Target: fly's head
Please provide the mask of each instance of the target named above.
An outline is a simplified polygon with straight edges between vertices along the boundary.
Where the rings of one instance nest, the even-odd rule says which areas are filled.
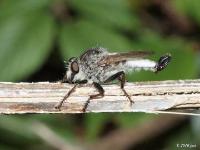
[[[84,79],[85,81],[85,77],[81,69],[80,64],[78,58],[73,57],[71,58],[70,58],[66,64],[66,72],[65,76],[63,80],[68,82],[69,83],[78,83],[83,81]]]

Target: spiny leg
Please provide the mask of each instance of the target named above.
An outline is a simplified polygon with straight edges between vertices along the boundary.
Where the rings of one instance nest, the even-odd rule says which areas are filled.
[[[125,83],[126,81],[125,77],[125,73],[123,72],[119,75],[118,79],[120,82],[120,86],[126,97],[129,99],[131,105],[132,104],[134,103],[134,102],[128,94],[124,88]]]
[[[75,84],[72,89],[68,92],[60,102],[55,105],[55,108],[60,110],[60,109],[62,106],[64,102],[71,94],[72,93],[74,92],[76,87],[77,87],[78,84]]]
[[[117,73],[108,78],[106,81],[103,82],[107,83],[113,81],[113,80],[118,79],[120,82],[120,86],[125,96],[127,97],[131,104],[134,103],[134,102],[128,94],[124,88],[125,82],[125,73],[122,71],[121,71]]]
[[[83,109],[81,110],[84,112],[85,112],[90,102],[90,100],[103,97],[104,95],[104,89],[103,88],[99,83],[93,82],[94,87],[98,90],[99,93],[94,95],[90,95],[88,99],[84,105]]]

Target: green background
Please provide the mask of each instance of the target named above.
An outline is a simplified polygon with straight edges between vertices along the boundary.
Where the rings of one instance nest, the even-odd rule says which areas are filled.
[[[78,56],[88,48],[101,46],[107,48],[111,51],[120,52],[132,50],[147,50],[154,51],[155,55],[151,59],[158,60],[160,56],[166,53],[171,53],[172,57],[172,61],[168,67],[157,75],[145,71],[129,74],[128,81],[165,80],[188,79],[199,78],[199,51],[200,47],[199,43],[200,35],[200,4],[199,0],[172,0],[168,1],[154,0],[149,1],[143,0],[62,0],[0,0],[0,81],[11,81],[16,82],[25,81],[29,82],[42,81],[56,81],[61,80],[65,72],[64,67],[64,61],[73,56]],[[150,115],[142,113],[103,113],[101,114],[69,115],[20,115],[0,116],[0,149],[6,150],[35,149],[56,149],[56,148],[35,134],[30,127],[36,122],[44,124],[60,138],[72,144],[77,143],[92,144],[100,140],[113,131],[130,128],[133,129],[141,124],[148,124],[148,122],[158,117],[166,117],[161,115]],[[177,149],[177,144],[185,143],[194,144],[200,143],[199,128],[200,122],[198,117],[194,118],[188,117],[183,125],[179,128],[168,132],[165,138],[150,140],[143,148],[162,149]],[[129,149],[135,149],[134,146]],[[139,145],[139,149],[143,147]]]

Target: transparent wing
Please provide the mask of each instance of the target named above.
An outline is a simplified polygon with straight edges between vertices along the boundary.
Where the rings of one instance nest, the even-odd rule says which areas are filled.
[[[109,55],[108,55],[101,59],[103,60],[99,61],[99,65],[102,65],[100,66],[104,65],[115,64],[121,62],[123,62],[129,60],[135,59],[144,58],[153,54],[153,52],[151,51],[131,51],[133,52],[117,53],[109,53]]]

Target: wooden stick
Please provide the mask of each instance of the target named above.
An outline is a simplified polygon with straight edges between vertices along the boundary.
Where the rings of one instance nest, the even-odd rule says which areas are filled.
[[[102,85],[105,90],[105,96],[99,99],[95,99],[91,101],[87,109],[87,112],[136,112],[159,113],[170,113],[179,114],[200,115],[197,111],[186,111],[186,109],[194,110],[200,108],[200,80],[178,80],[174,81],[156,81],[148,82],[126,83],[125,88],[128,93],[135,102],[131,107],[130,105],[120,88],[120,86],[116,84],[108,85]],[[74,85],[63,83],[51,83],[47,82],[29,83],[20,83],[0,82],[0,113],[6,114],[29,113],[82,113],[82,109],[84,105],[87,100],[89,95],[94,94],[97,92],[93,87],[89,85],[85,85],[77,88],[75,92],[67,99],[63,105],[60,110],[55,109],[55,105],[59,102]],[[173,110],[177,109],[178,111]]]

